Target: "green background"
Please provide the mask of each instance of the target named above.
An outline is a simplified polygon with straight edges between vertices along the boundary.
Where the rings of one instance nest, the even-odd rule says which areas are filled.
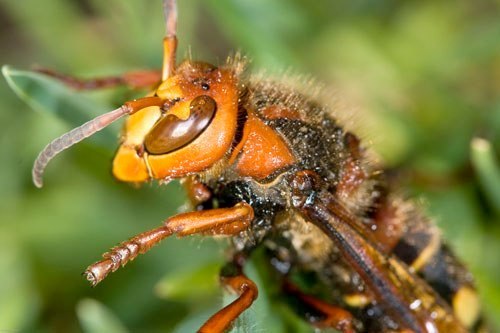
[[[184,194],[176,182],[164,187],[152,183],[138,188],[114,181],[109,170],[120,126],[90,139],[59,156],[47,169],[44,189],[38,190],[31,183],[31,166],[38,152],[52,139],[85,120],[113,108],[135,95],[124,88],[78,94],[48,80],[12,68],[28,69],[35,64],[84,77],[114,74],[133,69],[156,68],[161,64],[163,24],[160,0],[0,0],[0,63],[12,65],[5,70],[22,90],[24,102],[1,80],[0,89],[0,332],[111,332],[166,331],[191,332],[221,304],[221,295],[217,290],[217,269],[223,262],[225,243],[200,238],[170,239],[92,289],[79,274],[111,246],[135,234],[159,225],[166,217],[176,213],[184,201]],[[499,0],[459,1],[444,0],[404,1],[233,0],[179,1],[179,58],[191,53],[194,58],[221,64],[232,51],[239,50],[252,59],[251,70],[278,73],[285,71],[315,77],[336,101],[341,113],[348,113],[352,127],[358,127],[364,139],[400,177],[405,193],[416,197],[435,218],[447,240],[476,276],[486,313],[498,326],[500,309],[500,178],[498,163],[500,140],[500,8]],[[261,297],[239,326],[239,331],[311,331],[282,304],[266,296],[265,272],[257,259],[248,270],[261,286]],[[485,138],[493,149],[470,148],[473,136]]]

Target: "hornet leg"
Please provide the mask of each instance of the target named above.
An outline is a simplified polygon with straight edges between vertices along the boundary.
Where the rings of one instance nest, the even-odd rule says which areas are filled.
[[[306,310],[304,314],[309,322],[313,325],[319,328],[333,328],[344,333],[354,333],[353,322],[353,317],[351,313],[337,306],[325,302],[312,296],[305,294],[289,281],[285,281],[283,288],[286,293],[294,297],[298,300],[308,309],[313,311]]]
[[[88,267],[84,274],[89,281],[94,286],[105,278],[109,273],[117,270],[120,266],[124,266],[129,261],[135,259],[138,255],[146,252],[152,247],[165,238],[174,234],[180,237],[201,233],[208,235],[234,235],[246,229],[250,224],[253,218],[253,210],[250,205],[243,203],[238,203],[234,207],[184,213],[172,217],[165,221],[163,226],[151,230],[140,234],[122,243],[103,255],[104,259]]]
[[[242,268],[244,261],[244,257],[236,257],[233,261],[225,266],[221,271],[220,278],[221,284],[232,292],[237,294],[238,298],[231,303],[220,310],[207,320],[203,326],[198,331],[198,333],[220,333],[225,332],[230,327],[234,320],[238,318],[242,312],[249,308],[257,297],[258,295],[258,289],[254,282],[244,275]]]

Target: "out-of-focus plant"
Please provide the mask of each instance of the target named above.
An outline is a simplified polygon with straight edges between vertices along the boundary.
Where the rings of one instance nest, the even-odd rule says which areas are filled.
[[[14,66],[2,69],[7,81],[0,82],[2,132],[0,138],[0,248],[0,287],[0,330],[53,332],[141,331],[192,331],[220,306],[216,273],[217,262],[222,265],[224,244],[201,238],[170,239],[92,290],[78,274],[111,245],[158,224],[181,207],[183,194],[176,182],[166,186],[148,185],[138,189],[112,180],[109,170],[119,126],[99,134],[57,158],[48,168],[44,190],[35,190],[30,179],[30,165],[43,145],[64,131],[136,95],[124,88],[93,92],[75,92],[28,70],[33,63],[84,77],[119,73],[131,69],[160,67],[163,24],[161,1],[85,0],[1,0],[0,11],[2,21],[0,62]],[[499,1],[372,1],[238,0],[180,1],[179,29],[180,55],[188,54],[188,45],[194,57],[220,64],[231,51],[240,50],[252,60],[251,69],[278,73],[285,70],[316,77],[352,118],[351,122],[362,131],[362,136],[392,169],[399,170],[407,193],[423,198],[424,206],[443,229],[444,237],[475,274],[487,315],[497,326],[500,309],[500,217],[498,201],[498,159],[500,147],[500,14]],[[257,257],[248,270],[263,290],[257,304],[242,320],[241,329],[256,328],[245,324],[259,322],[258,330],[308,332],[312,329],[266,292],[270,287]],[[194,289],[184,287],[183,281],[198,286]],[[19,100],[6,83],[20,96]]]

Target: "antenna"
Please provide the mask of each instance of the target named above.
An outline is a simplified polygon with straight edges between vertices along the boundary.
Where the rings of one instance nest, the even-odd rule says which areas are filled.
[[[124,115],[129,113],[129,109],[124,105],[117,109],[99,116],[68,132],[50,142],[39,154],[34,164],[32,171],[32,175],[33,181],[36,187],[41,188],[43,184],[42,176],[45,168],[52,159],[61,152],[81,141],[106,127]]]
[[[163,5],[166,27],[166,37],[175,37],[176,35],[177,21],[177,5],[176,0],[164,0]]]
[[[58,154],[108,126],[123,116],[132,114],[139,110],[149,106],[161,106],[164,102],[158,97],[146,97],[127,102],[120,107],[110,112],[103,114],[64,134],[50,142],[39,154],[34,164],[32,171],[32,178],[36,187],[41,188],[43,185],[43,172],[50,161]]]
[[[163,81],[167,79],[171,76],[175,69],[176,58],[177,40],[176,34],[177,26],[177,4],[176,0],[163,0],[163,7],[165,19],[166,29],[166,34],[163,42],[164,48],[164,54],[162,76]]]

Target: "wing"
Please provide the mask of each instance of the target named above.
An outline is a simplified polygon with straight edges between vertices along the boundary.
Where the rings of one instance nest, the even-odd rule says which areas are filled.
[[[294,206],[306,219],[320,228],[337,246],[347,262],[361,277],[377,303],[382,307],[401,328],[408,329],[414,332],[467,332],[464,326],[458,321],[449,305],[428,285],[426,281],[420,278],[405,264],[393,255],[384,253],[377,245],[370,233],[366,230],[361,222],[339,203],[331,193],[325,191],[319,193],[312,191],[297,191],[294,195]]]

